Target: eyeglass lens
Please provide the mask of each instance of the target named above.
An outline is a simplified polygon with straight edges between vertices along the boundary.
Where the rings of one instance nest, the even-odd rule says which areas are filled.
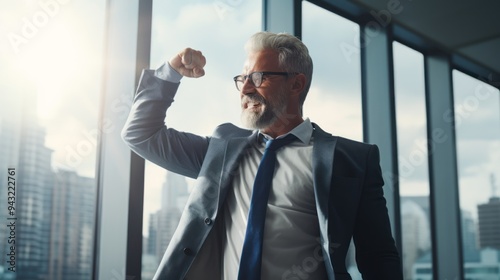
[[[253,72],[248,75],[244,75],[240,76],[236,79],[235,78],[236,84],[236,86],[238,90],[241,90],[242,87],[246,80],[246,79],[250,79],[255,87],[259,87],[260,86],[262,82],[262,78],[263,74],[262,72]]]

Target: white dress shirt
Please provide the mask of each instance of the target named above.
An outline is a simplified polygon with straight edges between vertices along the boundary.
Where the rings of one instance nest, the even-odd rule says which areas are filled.
[[[323,263],[320,259],[319,229],[314,196],[312,173],[312,123],[307,119],[289,133],[300,139],[277,150],[277,160],[267,207],[263,245],[261,279],[326,279],[326,271]],[[240,162],[227,195],[224,211],[226,234],[223,251],[223,280],[237,280],[239,262],[246,230],[247,220],[254,180],[265,148],[265,143],[256,138],[246,151]]]

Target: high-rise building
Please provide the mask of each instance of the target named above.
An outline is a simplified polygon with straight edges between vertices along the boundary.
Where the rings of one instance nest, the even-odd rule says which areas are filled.
[[[164,209],[175,208],[179,210],[183,209],[189,195],[187,182],[185,177],[181,175],[171,172],[167,172],[166,179],[163,185],[162,189],[161,208]]]
[[[471,212],[464,210],[462,210],[461,220],[462,236],[462,242],[463,254],[464,262],[470,262],[479,258],[479,250],[477,238],[477,224],[473,218]]]
[[[56,174],[52,200],[51,219],[49,259],[49,279],[66,279],[83,280],[91,278],[92,265],[92,261],[95,206],[95,180],[92,178],[81,177],[76,172],[68,171],[58,171]]]
[[[17,217],[16,238],[18,242],[16,247],[17,251],[17,270],[16,275],[17,279],[46,279],[48,271],[48,261],[47,256],[50,237],[50,219],[52,192],[54,174],[51,169],[52,150],[45,146],[45,129],[36,122],[35,107],[36,98],[30,95],[25,105],[19,139],[19,153],[17,171],[16,205]]]
[[[16,168],[12,169],[17,173],[18,172],[19,147],[20,143],[19,126],[14,125],[12,122],[8,122],[6,118],[1,116],[2,111],[0,114],[0,178],[0,182],[7,184],[8,180],[8,168]],[[11,234],[10,229],[6,226],[2,226],[0,229],[0,253],[0,279],[15,279],[15,274],[7,269],[11,266],[8,262],[11,257],[6,254],[11,252],[10,247],[16,244],[6,242]],[[18,182],[10,180],[13,184],[9,185],[16,189],[7,189],[8,185],[5,185],[5,189],[0,192],[0,205],[2,210],[0,212],[0,221],[6,221],[9,217],[8,206],[18,206],[16,205],[8,205],[8,197],[13,196],[7,192],[11,190],[17,191],[19,184]],[[17,180],[20,177],[16,174],[12,177]]]
[[[15,275],[7,273],[0,276],[3,279],[45,279],[47,275],[47,260],[46,256],[48,248],[49,228],[48,220],[50,211],[51,190],[53,174],[51,170],[51,161],[52,151],[45,146],[45,129],[38,124],[36,117],[36,90],[32,84],[1,83],[0,88],[3,93],[1,98],[3,106],[0,115],[0,165],[1,169],[0,178],[3,182],[7,182],[7,168],[15,168],[15,206],[15,226],[15,235],[16,271]],[[7,209],[7,189],[0,193],[2,209]],[[10,232],[7,227],[0,227],[0,238],[4,239]],[[6,262],[6,256],[2,253],[0,267],[3,271],[9,266]],[[8,252],[12,244],[2,241],[2,252]],[[8,213],[0,210],[0,216],[4,222]]]
[[[22,141],[22,145],[19,162],[16,197],[17,211],[17,220],[16,235],[18,242],[17,247],[17,262],[18,266],[17,279],[37,279],[41,275],[46,275],[47,271],[47,254],[48,250],[50,225],[50,210],[53,174],[50,168],[51,154],[52,151],[44,146],[38,140],[43,139],[43,128],[33,126],[33,127],[27,130]]]
[[[492,248],[500,250],[500,197],[491,197],[488,203],[478,205],[479,232],[479,242],[480,248]]]
[[[155,255],[158,261],[160,261],[180,220],[181,214],[188,197],[188,185],[185,177],[171,172],[167,172],[167,176],[162,188],[161,209],[150,215],[147,251],[150,255]]]
[[[156,232],[156,237],[154,241],[155,254],[158,261],[160,261],[172,237],[180,219],[181,215],[181,211],[176,208],[168,208],[166,209],[162,208],[153,215],[153,221]]]
[[[148,236],[144,238],[147,243],[143,243],[143,250],[144,254],[153,255],[157,256],[156,255],[156,250],[157,230],[158,226],[157,225],[157,212],[153,212],[155,213],[150,213],[149,218],[148,232]]]
[[[428,197],[422,196],[407,196],[405,197],[401,197],[401,220],[403,231],[402,240],[403,246],[402,250],[403,264],[403,270],[405,277],[409,278],[412,273],[413,264],[424,255],[429,252],[431,248],[430,227]]]
[[[43,279],[90,279],[92,270],[92,258],[95,212],[95,184],[93,179],[80,177],[74,172],[62,172],[54,173],[51,166],[52,150],[45,145],[46,131],[38,122],[36,115],[36,96],[30,93],[34,89],[27,89],[17,94],[24,95],[23,107],[9,108],[8,112],[0,111],[0,166],[2,170],[0,178],[3,182],[7,182],[7,168],[16,168],[15,210],[16,273],[9,273],[5,251],[12,245],[2,241],[0,260],[0,279],[32,280]],[[3,191],[0,195],[2,209],[6,209],[7,192]],[[8,234],[7,227],[0,227],[0,240],[5,240]],[[0,211],[0,218],[5,221],[7,217],[7,211]]]
[[[17,162],[19,147],[19,137],[15,127],[9,123],[0,114],[0,171],[0,182],[7,184],[8,180],[8,168],[14,168],[18,166]],[[8,265],[7,261],[10,257],[3,253],[4,252],[10,252],[10,248],[12,245],[7,242],[10,232],[7,227],[0,227],[0,251],[3,254],[0,254],[0,279],[3,279],[2,271],[4,270],[7,272]],[[5,222],[9,218],[7,200],[8,190],[5,184],[5,190],[0,191],[0,204],[2,211],[0,211],[0,220]],[[16,159],[14,160],[8,160],[10,159]],[[16,179],[18,176],[14,176]]]

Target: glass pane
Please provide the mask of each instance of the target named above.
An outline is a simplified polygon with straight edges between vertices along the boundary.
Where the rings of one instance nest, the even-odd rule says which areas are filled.
[[[0,229],[0,279],[91,279],[92,271],[96,192],[95,171],[100,82],[105,10],[105,0],[88,1],[9,1],[2,3],[0,14],[1,33],[6,35],[0,44],[0,93],[0,182],[5,187],[0,193],[0,219],[4,225]]]
[[[230,122],[240,124],[240,97],[231,78],[242,72],[245,55],[243,47],[249,36],[261,29],[262,8],[261,1],[175,1],[154,1],[153,12],[151,59],[151,67],[156,68],[184,48],[188,46],[202,51],[208,61],[205,68],[206,74],[202,79],[183,79],[173,105],[169,110],[166,124],[178,130],[191,132],[201,135],[211,135],[214,128],[222,123]],[[142,279],[151,279],[155,272],[178,222],[190,188],[194,181],[168,172],[150,162],[146,162],[145,184],[143,260]]]
[[[360,51],[345,53],[344,43],[349,42],[353,46],[357,46],[354,40],[359,40],[359,25],[313,4],[303,1],[303,41],[308,46],[314,65],[314,72],[311,87],[304,105],[304,117],[308,117],[323,129],[333,134],[359,141],[363,141],[362,128],[361,78],[360,59]],[[361,279],[355,260],[353,244],[351,243],[346,261],[348,270],[353,279]],[[327,34],[317,26],[329,26]]]
[[[432,279],[432,263],[429,198],[429,177],[428,173],[427,130],[425,99],[424,62],[422,54],[395,41],[393,45],[394,67],[395,101],[397,128],[398,162],[400,197],[402,238],[402,251],[404,279]]]
[[[462,217],[463,258],[465,278],[470,279],[500,279],[500,194],[499,190],[500,170],[500,99],[498,90],[477,79],[471,77],[454,69],[453,76],[455,128],[456,128],[460,205]]]
[[[352,139],[362,141],[362,118],[361,85],[360,51],[359,47],[359,36],[360,32],[359,25],[304,0],[303,5],[303,41],[308,47],[314,63],[314,74],[312,84],[304,106],[304,116],[309,118],[325,130],[333,134]],[[329,26],[328,33],[317,26]],[[358,50],[353,53],[353,49]]]

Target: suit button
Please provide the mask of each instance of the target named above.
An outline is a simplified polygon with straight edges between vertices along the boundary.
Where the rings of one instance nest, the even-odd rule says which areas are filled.
[[[188,256],[189,256],[193,255],[193,251],[189,248],[184,248],[183,251],[184,254]]]
[[[211,225],[212,223],[212,219],[208,218],[205,218],[204,223],[207,225]]]

